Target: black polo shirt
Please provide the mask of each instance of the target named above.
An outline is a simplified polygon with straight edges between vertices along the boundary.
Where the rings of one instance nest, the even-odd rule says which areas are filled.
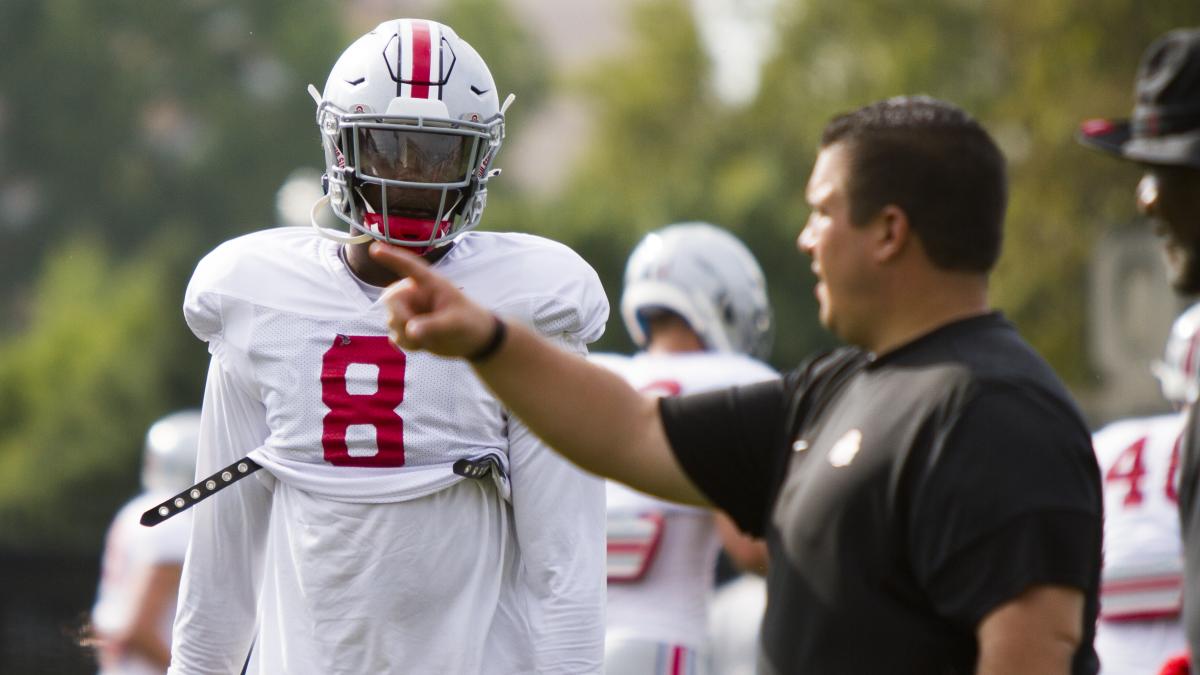
[[[976,627],[986,614],[1033,585],[1052,584],[1078,588],[1085,592],[1084,640],[1073,662],[1073,675],[1095,673],[1099,667],[1092,645],[1097,606],[1102,530],[1101,482],[1087,426],[1053,371],[999,314],[987,314],[947,325],[879,358],[849,347],[816,358],[781,381],[662,401],[661,414],[675,455],[692,481],[747,532],[766,536],[771,553],[768,606],[762,629],[759,669],[765,673],[819,673],[826,675],[874,673],[935,675],[973,672],[977,660]]]

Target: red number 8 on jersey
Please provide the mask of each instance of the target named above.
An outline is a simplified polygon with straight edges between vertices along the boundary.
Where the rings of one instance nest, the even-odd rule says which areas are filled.
[[[377,467],[398,467],[404,465],[403,421],[394,409],[403,402],[406,355],[393,348],[385,336],[350,336],[338,335],[323,356],[321,375],[322,401],[330,410],[323,420],[322,444],[325,460],[336,466]],[[347,440],[348,428],[361,425],[374,427],[376,452],[370,455],[359,453],[352,455]],[[373,392],[352,392],[347,377],[352,364],[377,368],[376,387]]]

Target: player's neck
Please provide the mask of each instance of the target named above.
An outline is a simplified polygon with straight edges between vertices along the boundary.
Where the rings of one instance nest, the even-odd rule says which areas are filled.
[[[661,326],[657,326],[651,331],[646,349],[647,353],[660,355],[667,354],[674,354],[704,351],[704,347],[699,337],[685,324],[668,323]]]
[[[340,250],[340,256],[352,274],[364,283],[381,288],[386,287],[401,279],[394,272],[374,261],[369,255],[370,242],[343,245]],[[431,264],[435,263],[447,254],[454,244],[450,243],[433,250],[423,257]]]

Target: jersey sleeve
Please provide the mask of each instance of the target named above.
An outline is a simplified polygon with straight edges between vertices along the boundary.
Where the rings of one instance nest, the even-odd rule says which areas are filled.
[[[193,526],[183,572],[173,636],[171,675],[240,672],[255,634],[257,603],[270,505],[270,492],[263,481],[252,478],[237,483],[193,508]],[[237,385],[215,355],[210,364],[202,411],[196,476],[208,476],[262,444],[268,435],[263,405]]]
[[[550,450],[519,420],[510,416],[509,427],[513,514],[522,563],[520,584],[529,613],[531,672],[567,675],[602,673],[603,667],[605,580],[605,491],[603,481],[580,470]]]
[[[220,360],[225,373],[243,389],[253,393],[258,391],[253,364],[248,356],[247,349],[255,329],[254,320],[255,310],[254,303],[235,291],[239,282],[237,268],[248,266],[239,262],[246,244],[238,239],[223,244],[203,258],[198,264],[185,293],[183,311],[187,325],[198,338],[207,343],[209,352]]]
[[[1102,501],[1098,468],[1087,431],[1078,420],[1033,394],[1006,387],[981,392],[965,404],[942,441],[936,442],[922,469],[909,468],[922,476],[912,490],[913,500],[908,525],[912,569],[940,613],[960,623],[966,629],[973,629],[986,614],[1034,585],[1053,584],[1081,589],[1093,603],[1099,576],[1102,529]]]
[[[785,420],[785,384],[776,379],[761,383],[685,396],[660,399],[660,415],[674,455],[688,477],[713,504],[730,515],[742,530],[759,537],[764,534],[772,495],[771,490],[777,470],[777,461]]]

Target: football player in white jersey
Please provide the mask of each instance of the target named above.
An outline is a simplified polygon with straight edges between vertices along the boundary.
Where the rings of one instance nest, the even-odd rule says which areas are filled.
[[[647,235],[632,252],[625,271],[621,310],[625,325],[641,351],[631,357],[600,353],[590,358],[616,372],[641,391],[668,396],[756,382],[779,376],[760,360],[770,352],[772,323],[763,275],[751,252],[732,234],[708,223],[673,224]],[[605,672],[609,675],[703,675],[712,671],[708,646],[708,605],[713,590],[716,559],[723,543],[737,564],[765,572],[765,545],[740,534],[728,518],[714,511],[667,502],[611,481],[607,483],[608,537],[608,604]]]
[[[107,533],[96,603],[92,611],[91,624],[96,638],[101,675],[161,675],[166,671],[181,570],[186,552],[191,513],[185,513],[155,528],[143,528],[138,522],[144,510],[191,485],[195,471],[200,413],[194,410],[185,410],[163,417],[150,427],[145,438],[141,477],[143,492],[125,504],[117,513]]]
[[[326,163],[327,194],[313,208],[313,228],[273,228],[225,242],[200,262],[186,292],[186,322],[212,353],[204,400],[198,476],[216,472],[246,456],[266,469],[197,505],[174,631],[171,674],[240,672],[264,674],[474,673],[598,673],[603,666],[604,483],[569,465],[545,447],[491,395],[464,361],[399,351],[389,344],[381,293],[398,277],[366,256],[367,246],[376,241],[417,252],[478,301],[581,355],[602,332],[609,309],[597,275],[579,256],[561,244],[530,235],[477,232],[494,160],[504,138],[504,114],[495,83],[480,55],[448,26],[423,19],[388,20],[352,44],[335,63],[322,94],[312,88]],[[350,228],[350,235],[319,226],[315,215],[326,207]]]
[[[757,668],[758,639],[767,600],[766,578],[754,574],[742,574],[736,578],[720,586],[715,593],[709,609],[709,625],[711,640],[713,673],[723,675],[755,675]]]
[[[1121,420],[1109,424],[1095,434],[1093,440],[1104,483],[1105,530],[1100,613],[1095,641],[1103,675],[1131,675],[1152,672],[1169,657],[1187,649],[1181,617],[1183,563],[1177,500],[1180,443],[1187,413],[1177,413]],[[1181,314],[1172,327],[1163,359],[1152,367],[1160,382],[1164,396],[1179,410],[1195,399],[1200,357],[1200,303]]]

